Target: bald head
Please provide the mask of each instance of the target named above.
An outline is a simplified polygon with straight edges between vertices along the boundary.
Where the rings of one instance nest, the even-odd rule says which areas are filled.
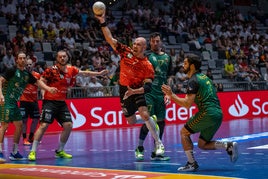
[[[140,37],[136,38],[133,44],[132,50],[133,48],[133,53],[136,57],[143,58],[144,56],[145,51],[147,47],[146,39],[143,37]]]

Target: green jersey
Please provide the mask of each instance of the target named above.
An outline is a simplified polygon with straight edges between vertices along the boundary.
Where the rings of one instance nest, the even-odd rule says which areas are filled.
[[[1,76],[6,79],[6,81],[3,85],[2,91],[5,98],[5,107],[15,107],[13,106],[18,104],[17,103],[27,84],[29,83],[33,84],[37,81],[32,74],[25,70],[22,71],[17,68],[13,68],[9,69]]]
[[[172,64],[171,57],[167,54],[165,53],[160,55],[155,53],[151,53],[149,56],[149,60],[153,66],[155,71],[155,76],[152,85],[152,90],[150,93],[154,95],[162,95],[163,97],[163,93],[161,89],[162,84],[166,84],[167,82],[168,75],[170,75]]]
[[[187,94],[196,94],[195,101],[195,102],[198,107],[198,112],[194,115],[187,121],[185,126],[191,133],[195,133],[200,132],[200,138],[204,139],[206,141],[210,141],[213,137],[217,131],[220,126],[221,125],[223,116],[219,100],[217,96],[215,87],[210,79],[205,75],[201,73],[196,73],[188,80]]]
[[[196,73],[189,79],[188,83],[187,94],[196,94],[195,102],[198,107],[199,110],[206,110],[209,108],[221,108],[220,105],[220,103],[216,93],[216,89],[211,80],[205,75],[201,73]]]
[[[166,111],[166,106],[164,100],[164,95],[161,89],[162,84],[166,84],[167,82],[168,75],[170,75],[171,71],[172,64],[171,59],[169,55],[165,53],[160,55],[153,53],[151,53],[148,58],[149,60],[152,64],[154,68],[155,72],[154,79],[152,83],[152,89],[150,93],[145,94],[147,106],[150,113],[150,115],[156,115],[159,122],[165,119]]]

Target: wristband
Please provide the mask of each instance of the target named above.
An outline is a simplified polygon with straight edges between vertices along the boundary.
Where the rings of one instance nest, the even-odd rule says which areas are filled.
[[[107,25],[107,23],[105,22],[101,23],[100,22],[100,27],[106,27]]]

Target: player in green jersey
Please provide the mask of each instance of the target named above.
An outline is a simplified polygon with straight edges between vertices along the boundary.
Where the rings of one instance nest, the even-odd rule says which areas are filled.
[[[0,163],[4,163],[6,161],[4,157],[2,147],[5,133],[8,127],[9,123],[13,123],[15,127],[14,135],[13,139],[14,143],[13,146],[13,150],[10,154],[10,160],[21,160],[26,159],[20,154],[18,150],[18,146],[22,130],[23,124],[21,113],[17,103],[26,86],[28,83],[32,84],[36,84],[42,89],[48,91],[53,94],[57,92],[57,88],[47,86],[46,84],[41,81],[36,79],[33,75],[26,70],[26,54],[23,52],[19,52],[15,60],[17,65],[13,68],[7,69],[5,73],[0,76],[0,110],[1,114],[0,119],[1,124],[0,133]]]
[[[182,145],[188,160],[186,165],[178,168],[178,171],[195,171],[199,168],[198,164],[195,159],[193,153],[193,143],[190,137],[192,133],[193,134],[199,132],[200,134],[198,141],[198,147],[204,150],[208,150],[225,149],[230,156],[231,161],[234,162],[238,159],[238,150],[237,143],[233,142],[213,141],[212,139],[215,134],[221,125],[223,117],[222,111],[219,100],[216,93],[216,90],[211,80],[205,75],[200,72],[201,63],[201,59],[197,55],[193,54],[187,54],[184,60],[184,72],[189,78],[188,82],[187,93],[185,97],[181,98],[172,92],[170,86],[166,85],[162,85],[162,91],[172,100],[177,104],[184,107],[189,108],[195,102],[198,108],[198,112],[188,120],[180,132]]]
[[[155,76],[152,84],[152,88],[151,92],[146,94],[146,101],[150,114],[157,122],[159,129],[159,136],[161,140],[163,135],[165,124],[166,107],[164,99],[164,95],[161,89],[162,84],[166,84],[168,76],[171,75],[171,71],[172,65],[171,57],[166,53],[162,51],[162,42],[160,33],[155,32],[150,35],[149,43],[150,42],[151,53],[148,56],[149,61],[151,62],[154,68],[155,72]],[[138,146],[135,151],[135,156],[137,160],[144,160],[144,148],[143,144],[146,137],[149,131],[145,124],[143,124],[140,130],[139,141]],[[151,160],[169,160],[169,157],[162,155],[156,155],[154,150],[151,155]]]

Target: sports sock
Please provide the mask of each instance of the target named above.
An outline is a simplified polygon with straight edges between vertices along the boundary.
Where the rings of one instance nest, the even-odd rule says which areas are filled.
[[[19,144],[15,143],[13,145],[13,154],[16,154],[18,151],[18,145]]]
[[[37,149],[37,147],[39,143],[39,141],[35,140],[33,142],[31,151],[34,151],[34,153]]]
[[[187,155],[188,162],[192,163],[196,161],[195,160],[193,153],[193,150],[187,150],[189,151],[185,151],[186,157]]]
[[[57,152],[58,151],[62,151],[63,150],[66,143],[60,142],[58,148]]]
[[[151,132],[152,136],[154,139],[156,143],[156,144],[160,144],[162,143],[159,137],[159,133],[157,132],[156,125],[153,119],[152,118],[151,116],[149,119],[150,120],[145,121],[145,123],[150,132]]]
[[[227,149],[227,142],[216,141],[215,144],[215,148],[218,149]]]

